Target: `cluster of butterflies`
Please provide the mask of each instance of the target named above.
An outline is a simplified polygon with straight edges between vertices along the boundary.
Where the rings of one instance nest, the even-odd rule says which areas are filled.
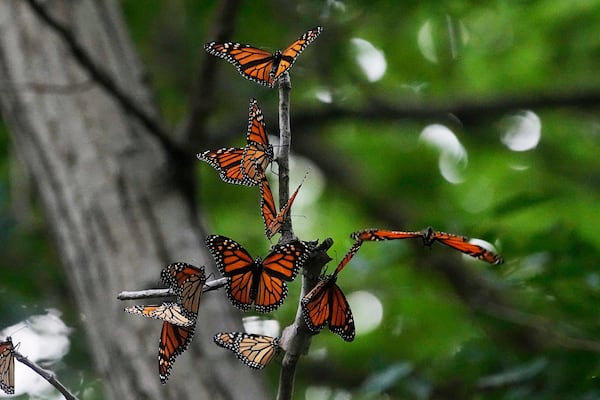
[[[219,271],[227,278],[226,289],[227,295],[233,305],[242,310],[248,310],[253,306],[258,312],[271,312],[282,304],[287,295],[286,281],[292,281],[312,251],[312,245],[298,240],[275,246],[263,260],[260,256],[255,259],[236,241],[220,235],[210,235],[205,241],[216,262]],[[206,279],[204,267],[196,267],[186,263],[179,262],[168,265],[161,273],[161,278],[164,284],[169,286],[176,296],[176,302],[167,302],[160,305],[137,305],[126,307],[125,312],[162,320],[163,324],[160,338],[158,356],[159,376],[162,383],[166,383],[175,360],[188,346],[193,336],[199,308],[200,299]],[[261,369],[275,356],[279,348],[279,338],[236,332],[220,332],[214,338],[215,343],[234,352],[249,367]]]
[[[234,306],[244,311],[253,310],[266,313],[276,310],[286,299],[288,292],[286,282],[293,281],[315,248],[314,243],[297,240],[274,245],[266,256],[253,258],[237,241],[221,235],[209,235],[205,242],[220,272],[226,279],[226,295]],[[301,299],[301,310],[308,330],[315,334],[326,327],[346,341],[354,341],[355,333],[354,319],[345,295],[336,283],[338,274],[350,261],[365,241],[372,241],[419,238],[428,246],[437,241],[476,258],[494,264],[502,263],[502,257],[470,241],[465,237],[428,229],[412,232],[369,229],[351,233],[354,243],[332,274],[321,276],[314,288]],[[212,166],[226,183],[259,187],[261,195],[260,207],[267,238],[271,239],[281,228],[301,185],[296,190],[281,209],[277,209],[265,172],[274,158],[273,146],[269,142],[263,114],[255,99],[250,100],[245,147],[210,150],[199,153],[196,157]],[[166,382],[176,357],[188,347],[193,335],[198,313],[200,299],[206,279],[204,267],[199,268],[185,263],[173,263],[161,271],[161,279],[176,294],[176,301],[153,306],[129,306],[124,311],[164,321],[159,346],[159,376],[162,383]],[[286,49],[272,54],[248,45],[228,42],[206,44],[205,48],[209,53],[231,62],[244,77],[271,88],[293,64],[298,56],[322,31],[321,26],[306,32]],[[216,344],[233,352],[247,366],[258,369],[264,368],[276,355],[280,348],[280,338],[240,332],[218,332],[213,339]]]
[[[369,229],[353,232],[350,237],[355,241],[332,274],[321,276],[314,288],[301,299],[301,307],[305,323],[311,332],[316,333],[326,326],[334,333],[339,335],[345,341],[353,341],[355,336],[355,327],[352,312],[344,294],[337,284],[337,276],[359,250],[364,241],[396,240],[400,239],[421,238],[426,246],[430,246],[436,241],[476,258],[492,264],[500,264],[504,261],[501,256],[492,251],[472,242],[468,237],[437,231],[429,227],[421,231],[396,231],[377,229]]]
[[[215,151],[209,150],[197,154],[198,159],[206,162],[214,168],[224,182],[248,186],[259,186],[261,196],[260,207],[265,227],[265,234],[269,240],[279,232],[302,184],[301,183],[283,207],[278,211],[265,171],[274,159],[273,147],[269,142],[263,115],[256,99],[252,98],[250,102],[248,117],[248,125],[246,137],[247,145],[242,148],[222,148]]]
[[[13,345],[11,337],[7,337],[5,341],[0,342],[0,389],[4,391],[7,394],[14,394],[14,370],[15,348]]]
[[[206,243],[221,273],[227,277],[226,292],[233,305],[243,310],[248,310],[253,306],[258,312],[270,312],[279,307],[287,296],[287,288],[285,282],[293,280],[311,252],[311,247],[304,242],[297,240],[281,245],[276,245],[266,257],[253,259],[241,245],[233,240],[219,235],[212,235],[207,238]],[[264,117],[256,99],[250,99],[246,145],[242,148],[224,148],[214,151],[206,151],[197,155],[199,159],[205,161],[217,170],[222,180],[228,183],[250,186],[259,186],[261,197],[260,207],[265,226],[265,234],[269,240],[279,232],[301,185],[296,190],[281,209],[277,209],[265,172],[274,157],[273,147],[269,142]],[[159,305],[137,305],[124,308],[126,312],[163,320],[159,346],[159,376],[162,383],[166,383],[176,357],[186,350],[194,334],[200,299],[206,278],[203,266],[199,268],[185,263],[172,263],[161,272],[161,279],[176,295],[176,302],[170,302]],[[209,42],[204,47],[210,54],[223,58],[232,63],[243,76],[260,84],[271,87],[291,68],[299,55],[323,31],[320,26],[306,32],[283,51],[277,51],[272,54],[249,45],[229,42]],[[221,332],[214,336],[215,343],[234,352],[247,365],[254,368],[263,368],[279,350],[279,338],[236,332]]]
[[[264,313],[276,310],[284,301],[288,293],[286,283],[293,280],[314,249],[314,245],[300,240],[274,245],[267,256],[253,258],[238,242],[221,235],[209,235],[206,239],[206,244],[216,263],[218,269],[226,278],[226,295],[234,306],[245,311],[252,309]],[[332,274],[321,276],[314,288],[301,299],[301,310],[307,327],[314,335],[326,327],[346,341],[353,341],[355,336],[354,319],[346,297],[336,282],[338,275],[354,256],[365,241],[376,241],[421,238],[425,245],[430,246],[436,241],[483,261],[493,264],[503,263],[503,258],[494,252],[471,241],[468,237],[437,231],[430,227],[420,231],[396,231],[377,229],[367,229],[352,233],[351,237],[355,241]],[[188,347],[194,332],[201,296],[206,278],[203,266],[199,268],[185,263],[172,263],[161,272],[161,280],[176,293],[177,301],[150,306],[135,305],[124,309],[128,312],[162,320],[163,324],[159,347],[159,376],[162,383],[166,382],[175,359]],[[219,332],[213,337],[215,344],[232,351],[247,366],[258,369],[264,368],[280,350],[279,338],[240,332]]]

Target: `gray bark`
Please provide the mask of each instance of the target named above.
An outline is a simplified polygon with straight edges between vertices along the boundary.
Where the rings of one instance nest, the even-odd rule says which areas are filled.
[[[4,88],[0,93],[0,105],[3,117],[12,132],[16,149],[34,179],[46,213],[46,217],[84,322],[95,367],[105,383],[106,397],[114,399],[161,399],[174,398],[246,399],[267,397],[261,377],[241,365],[230,353],[216,347],[211,336],[219,330],[240,329],[240,319],[221,291],[207,293],[202,300],[195,337],[190,348],[177,359],[167,385],[160,385],[157,369],[157,357],[160,322],[123,313],[124,304],[115,299],[119,291],[157,287],[160,270],[170,262],[181,261],[207,266],[207,273],[216,272],[203,244],[204,235],[194,209],[193,188],[187,187],[185,178],[192,176],[192,162],[186,170],[179,170],[170,162],[164,147],[133,118],[125,114],[112,97],[94,83],[74,60],[62,41],[36,17],[23,0],[0,0],[0,79]],[[70,29],[96,61],[149,113],[158,118],[141,64],[127,34],[116,0],[55,0],[41,2]]]

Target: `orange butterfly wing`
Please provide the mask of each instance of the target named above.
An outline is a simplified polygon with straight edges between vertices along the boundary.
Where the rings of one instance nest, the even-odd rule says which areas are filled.
[[[0,343],[0,389],[4,391],[7,394],[14,394],[14,347],[12,342],[11,337],[7,337],[6,341]]]
[[[337,275],[348,263],[360,248],[362,242],[357,240],[351,247],[336,268],[333,274],[321,277],[315,286],[301,301],[301,306],[304,319],[309,329],[315,333],[321,330],[325,325],[329,325],[329,329],[340,336],[345,341],[353,341],[355,336],[355,327],[351,310],[349,305],[342,291],[336,283],[337,279]]]
[[[330,330],[340,336],[344,340],[350,342],[354,340],[355,334],[355,327],[351,310],[349,305],[342,291],[337,284],[332,283],[328,291],[329,301],[329,318],[328,322]]]
[[[438,241],[445,245],[455,249],[475,258],[485,261],[492,264],[500,264],[504,262],[503,257],[483,247],[470,242],[469,243],[469,238],[462,236],[438,231],[434,231],[429,227],[425,232],[424,239],[428,245],[434,241]]]
[[[269,87],[273,87],[278,78],[293,65],[300,53],[322,33],[322,27],[317,27],[306,32],[283,51],[278,51],[272,54],[268,52],[258,49],[250,45],[237,43],[227,42],[220,43],[214,42],[207,43],[204,47],[206,51],[212,55],[222,58],[233,64],[241,75],[250,80]]]
[[[231,350],[233,350],[234,344],[236,338],[238,333],[236,332],[220,332],[216,334],[215,334],[213,338],[214,342],[221,347]]]
[[[173,303],[164,303],[161,305],[136,305],[127,307],[123,310],[131,314],[135,314],[168,322],[180,326],[192,326],[196,321],[195,316],[194,318],[190,318],[185,311],[179,304]]]
[[[351,247],[342,259],[336,268],[334,272],[334,275],[336,275],[343,269],[359,250],[362,244],[362,242],[358,240],[351,246]]]
[[[248,252],[238,243],[233,240],[220,235],[209,235],[206,240],[206,244],[215,261],[220,272],[225,276],[229,278],[226,287],[226,293],[233,305],[242,310],[247,311],[253,302],[253,285],[254,275],[257,268],[254,261]]]
[[[258,183],[248,178],[242,170],[242,160],[244,157],[245,148],[223,148],[216,151],[208,150],[202,153],[197,154],[198,159],[206,162],[216,170],[223,181],[227,183],[249,186],[254,186]]]
[[[327,325],[331,331],[339,335],[344,340],[350,342],[354,340],[355,334],[355,327],[351,310],[349,305],[343,293],[336,283],[336,274],[321,277],[317,284],[301,301],[301,305],[304,319],[310,331],[317,333]]]
[[[367,241],[378,241],[387,240],[406,239],[410,238],[423,237],[423,232],[398,231],[394,231],[378,229],[367,229],[355,232],[350,235],[354,240]]]
[[[247,144],[242,159],[242,172],[246,178],[258,183],[263,175],[268,166],[272,161],[274,156],[273,149],[269,142],[263,115],[261,110],[257,102],[253,97],[250,102],[249,113],[249,119],[247,133]]]
[[[215,335],[213,339],[217,345],[233,351],[240,360],[249,367],[257,369],[261,369],[265,367],[277,353],[279,348],[279,338],[275,338],[263,335],[252,334],[248,334],[241,332],[221,332]]]
[[[258,49],[250,45],[237,43],[227,42],[219,43],[215,42],[211,42],[204,45],[205,50],[212,55],[222,58],[233,64],[241,75],[250,80],[269,87],[273,87],[274,81],[269,74],[271,70],[274,58],[271,53]]]
[[[275,245],[272,251],[262,262],[262,270],[256,279],[258,279],[254,284],[256,288],[254,299],[255,309],[260,312],[270,312],[278,308],[283,302],[287,296],[287,287],[284,281],[292,281],[296,276],[300,268],[308,258],[310,251],[304,242],[297,240],[281,245]]]
[[[172,367],[177,356],[183,353],[187,348],[192,339],[196,325],[185,327],[178,326],[164,321],[163,324],[160,338],[158,358],[159,375],[161,383],[165,384],[167,381]]]
[[[328,293],[331,282],[336,278],[332,275],[321,277],[313,289],[301,299],[301,306],[304,319],[310,331],[316,333],[325,327],[328,322],[330,314],[330,306]]]
[[[276,68],[273,72],[274,82],[286,71],[292,66],[302,51],[320,35],[322,31],[322,27],[317,27],[306,32],[289,46],[281,52],[280,60]]]
[[[233,350],[241,361],[246,365],[252,368],[261,369],[265,367],[277,354],[279,347],[279,339],[263,335],[240,333],[239,334],[235,341]]]
[[[200,300],[202,293],[203,287],[206,281],[205,270],[203,266],[198,267],[182,262],[169,264],[161,273],[161,278],[164,283],[168,285],[176,291],[178,303],[182,306],[187,317],[191,319],[195,319],[198,313]]]
[[[271,228],[275,221],[277,213],[277,208],[275,204],[274,198],[267,179],[266,176],[263,175],[261,179],[260,189],[261,197],[261,202],[260,204],[261,212],[265,226],[265,232],[268,239],[269,239],[276,233]]]
[[[265,232],[268,239],[271,239],[275,234],[279,232],[286,216],[289,211],[292,204],[295,199],[302,184],[301,183],[278,213],[277,210],[272,192],[269,185],[267,178],[263,175],[261,179],[260,189],[261,195],[261,205],[260,203],[261,212],[265,226]]]

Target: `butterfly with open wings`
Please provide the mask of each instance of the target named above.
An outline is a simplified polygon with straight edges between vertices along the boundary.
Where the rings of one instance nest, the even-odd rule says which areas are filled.
[[[302,51],[320,35],[323,29],[319,26],[306,32],[285,49],[271,53],[257,48],[250,45],[230,42],[214,42],[207,43],[204,47],[206,51],[212,55],[222,58],[233,64],[243,77],[265,86],[269,87],[273,87],[280,77],[291,68]]]

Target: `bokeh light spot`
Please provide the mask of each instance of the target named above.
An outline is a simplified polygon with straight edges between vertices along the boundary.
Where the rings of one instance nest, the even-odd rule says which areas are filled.
[[[387,68],[387,63],[383,51],[376,48],[369,42],[363,39],[357,38],[352,38],[351,42],[355,49],[357,54],[356,56],[356,60],[358,64],[367,78],[368,81],[373,82],[380,80],[383,76]]]
[[[538,144],[541,138],[541,121],[537,115],[531,111],[526,111],[516,115],[512,116],[505,119],[506,128],[501,138],[502,143],[507,146],[510,150],[517,151],[527,151],[535,148]]]
[[[383,307],[381,301],[376,296],[369,292],[365,291],[357,291],[349,294],[347,297],[348,302],[350,303],[354,318],[356,329],[361,334],[365,334],[371,332],[379,326],[382,320],[383,314]]]

